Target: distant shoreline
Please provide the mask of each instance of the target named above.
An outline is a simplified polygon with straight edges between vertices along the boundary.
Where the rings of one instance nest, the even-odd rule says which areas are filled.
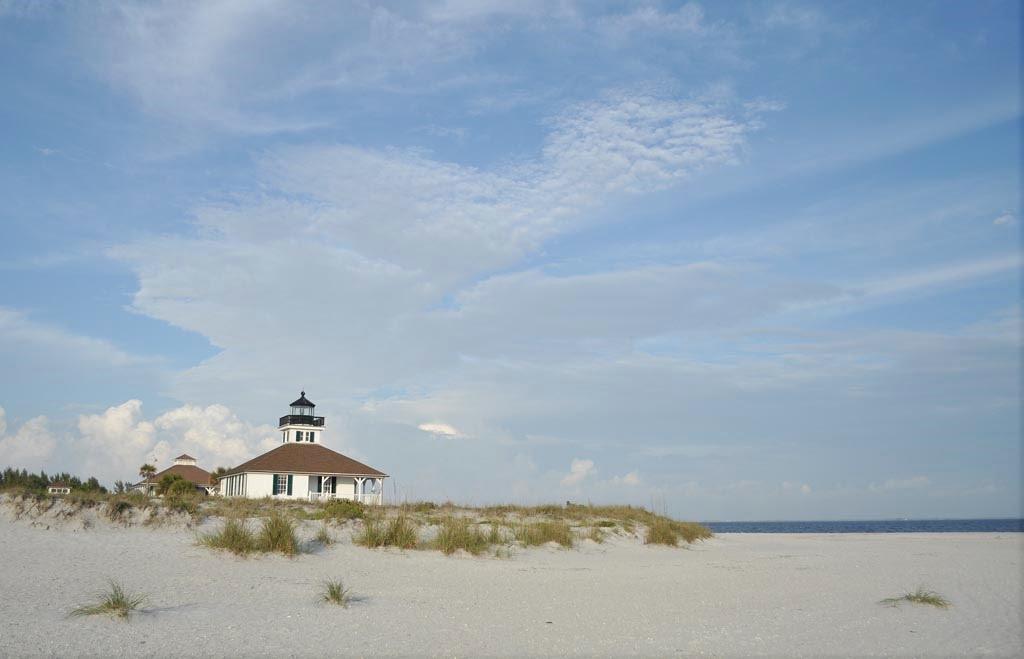
[[[778,521],[716,522],[701,522],[715,533],[911,533],[965,533],[1024,532],[1024,519],[1016,518],[992,518],[988,519],[933,519],[911,520],[867,520]]]

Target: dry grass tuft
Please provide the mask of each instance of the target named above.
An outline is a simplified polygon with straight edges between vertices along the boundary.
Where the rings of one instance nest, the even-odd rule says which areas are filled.
[[[895,607],[904,602],[927,605],[933,606],[937,608],[946,609],[950,607],[951,603],[943,597],[933,591],[928,590],[923,586],[919,586],[915,592],[911,593],[907,593],[899,597],[880,600],[879,604]]]
[[[244,556],[257,550],[256,538],[243,519],[237,518],[227,518],[219,531],[205,535],[200,538],[200,543],[211,548],[227,550],[237,555]]]
[[[491,545],[500,543],[500,532],[493,526],[490,534],[486,534],[470,522],[469,518],[449,516],[443,519],[437,535],[431,544],[448,556],[461,549],[473,555],[478,555],[488,550]]]
[[[645,544],[658,544],[670,546],[678,546],[679,540],[679,535],[676,531],[671,521],[667,519],[659,519],[654,521],[648,526],[646,535],[644,540]]]
[[[112,580],[109,583],[109,591],[98,595],[99,601],[94,604],[81,606],[73,610],[71,614],[76,616],[95,615],[100,615],[104,614],[119,617],[127,621],[130,613],[138,608],[146,599],[145,595],[129,593],[120,584]]]
[[[379,517],[367,517],[363,522],[363,529],[354,539],[355,543],[369,548],[390,547],[397,547],[403,549],[412,549],[417,547],[419,540],[416,526],[406,514],[402,513],[386,521]]]
[[[352,600],[350,590],[344,587],[341,580],[329,580],[324,583],[324,591],[321,596],[321,601],[347,608],[349,604]]]
[[[333,545],[335,540],[324,523],[318,531],[315,540],[325,547]]]
[[[546,544],[554,541],[563,547],[571,549],[574,545],[574,535],[568,523],[563,521],[541,521],[520,524],[514,527],[514,535],[516,540],[527,546],[537,546]]]
[[[287,556],[294,556],[300,552],[300,544],[295,531],[295,525],[290,519],[276,513],[263,520],[262,525],[257,541],[258,548],[265,552],[279,552]]]

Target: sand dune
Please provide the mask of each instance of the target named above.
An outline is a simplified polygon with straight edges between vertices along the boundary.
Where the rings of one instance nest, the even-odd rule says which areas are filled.
[[[351,545],[347,531],[338,531],[339,544],[292,559],[276,556],[242,559],[195,545],[195,532],[182,528],[128,529],[100,526],[86,530],[48,530],[5,520],[0,533],[0,653],[12,655],[286,655],[386,654],[477,655],[570,654],[593,655],[883,655],[1022,654],[1021,579],[1022,534],[792,535],[723,535],[684,550],[644,546],[635,538],[617,537],[599,546],[587,540],[575,551],[549,548],[517,551],[511,559],[446,557],[436,552],[369,550]],[[145,609],[126,623],[108,618],[68,618],[68,612],[101,588],[109,577],[149,596]],[[876,601],[913,589],[924,583],[952,601],[950,610],[910,605],[890,609]],[[317,603],[319,584],[328,577],[341,577],[359,599],[348,610]],[[302,532],[310,538],[316,527],[309,523]]]

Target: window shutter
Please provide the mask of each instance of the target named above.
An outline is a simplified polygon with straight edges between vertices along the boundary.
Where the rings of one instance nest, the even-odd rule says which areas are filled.
[[[287,477],[287,495],[291,496],[292,494],[292,476],[290,473]]]
[[[271,494],[272,496],[276,496],[277,492],[276,491],[276,486],[278,475],[273,473],[272,478],[272,490]]]

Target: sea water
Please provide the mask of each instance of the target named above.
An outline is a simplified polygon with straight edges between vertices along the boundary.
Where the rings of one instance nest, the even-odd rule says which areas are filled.
[[[1024,532],[1024,519],[941,519],[913,520],[905,520],[841,521],[760,521],[738,522],[704,522],[714,533],[932,533],[955,532]]]

